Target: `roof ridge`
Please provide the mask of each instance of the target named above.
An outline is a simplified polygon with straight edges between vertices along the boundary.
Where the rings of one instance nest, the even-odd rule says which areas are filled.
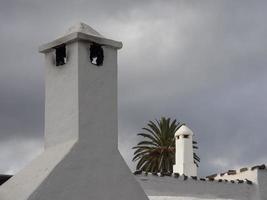
[[[179,173],[170,173],[167,175],[166,175],[163,173],[152,173],[141,171],[135,171],[133,174],[137,176],[143,176],[148,177],[146,176],[153,177],[151,176],[158,177],[168,177],[184,181],[188,180],[201,181],[206,182],[229,183],[234,183],[238,184],[247,183],[248,185],[252,185],[253,183],[253,182],[247,179],[238,179],[232,180],[222,179],[206,178],[194,176],[187,176],[183,174],[180,175]]]
[[[243,167],[239,169],[235,170],[231,170],[233,169],[227,171],[227,172],[211,174],[211,175],[206,176],[206,178],[213,178],[220,175],[221,177],[225,175],[225,174],[230,175],[236,175],[237,173],[241,173],[246,171],[250,171],[248,170],[252,171],[256,169],[261,170],[267,170],[267,166],[264,164],[260,164],[262,165],[257,165],[250,167]]]

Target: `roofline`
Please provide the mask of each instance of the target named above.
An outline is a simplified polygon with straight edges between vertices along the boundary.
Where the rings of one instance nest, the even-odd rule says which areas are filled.
[[[158,177],[157,181],[158,180],[166,180],[167,177],[168,179],[169,180],[190,181],[206,183],[216,183],[221,184],[219,183],[230,184],[242,184],[253,185],[253,183],[251,180],[245,179],[235,179],[231,180],[221,179],[207,178],[203,178],[195,176],[187,176],[183,174],[181,175],[178,173],[174,173],[166,175],[159,173],[154,174],[150,173],[141,172],[137,173],[134,173],[135,176],[139,178],[140,178],[141,181],[145,181],[149,179],[149,178]]]
[[[245,167],[235,170],[229,170],[226,172],[221,173],[217,173],[210,175],[206,176],[206,178],[214,178],[218,176],[219,177],[223,177],[225,175],[235,175],[239,173],[248,172],[246,171],[262,170],[267,170],[267,166],[264,164],[260,165],[256,165],[252,167]]]
[[[110,46],[116,49],[121,49],[123,45],[122,46],[122,42],[117,41],[109,39],[99,36],[93,35],[89,35],[85,33],[79,32],[75,32],[68,34],[57,39],[51,42],[41,45],[38,50],[39,50],[40,53],[46,53],[48,52],[55,47],[58,46],[76,41],[82,40],[83,41],[88,41],[97,43],[101,45],[108,46]]]

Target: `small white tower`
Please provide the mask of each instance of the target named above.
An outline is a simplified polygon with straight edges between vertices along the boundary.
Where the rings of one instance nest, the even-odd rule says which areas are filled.
[[[173,168],[174,173],[184,174],[188,176],[197,176],[197,168],[195,162],[194,164],[193,151],[193,139],[192,141],[193,134],[192,130],[190,130],[187,126],[183,125],[176,131],[175,136],[176,144],[175,160],[175,164]]]

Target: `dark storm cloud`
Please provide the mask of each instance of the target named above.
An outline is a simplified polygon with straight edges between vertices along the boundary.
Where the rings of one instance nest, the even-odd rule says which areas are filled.
[[[121,151],[129,165],[133,168],[134,164],[130,162],[132,155],[131,147],[138,141],[136,134],[150,120],[166,115],[187,123],[194,132],[199,143],[199,153],[202,160],[200,170],[202,175],[216,171],[266,161],[264,146],[266,136],[264,127],[267,117],[265,104],[267,97],[266,76],[267,50],[266,39],[267,27],[265,23],[266,15],[264,9],[267,3],[258,1],[134,1],[51,1],[0,1],[0,58],[1,62],[0,75],[0,120],[1,152],[0,172],[14,172],[40,152],[43,132],[44,92],[43,57],[37,53],[37,45],[51,40],[63,33],[73,22],[84,21],[106,36],[123,41],[124,46],[119,55],[119,138]]]
[[[216,171],[232,168],[244,165],[250,165],[260,162],[266,162],[264,139],[265,139],[264,126],[266,119],[266,81],[267,70],[265,66],[267,62],[265,38],[267,29],[264,23],[265,13],[260,4],[244,4],[239,2],[206,4],[202,3],[182,6],[181,10],[177,7],[170,10],[162,24],[154,20],[149,27],[149,31],[146,37],[139,36],[137,49],[128,48],[134,60],[133,64],[125,63],[128,69],[121,69],[120,81],[124,83],[120,85],[120,111],[121,115],[120,128],[125,127],[125,132],[129,131],[133,134],[125,136],[124,142],[130,139],[136,142],[135,134],[143,127],[148,120],[164,115],[174,117],[187,123],[195,132],[200,148],[199,153],[202,159],[200,170],[202,175]]]

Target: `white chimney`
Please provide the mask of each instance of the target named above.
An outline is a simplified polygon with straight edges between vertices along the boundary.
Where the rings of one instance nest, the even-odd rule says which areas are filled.
[[[105,147],[107,149],[117,149],[118,132],[117,127],[117,50],[122,47],[123,43],[105,38],[92,28],[84,23],[78,23],[70,27],[64,36],[49,43],[42,45],[38,50],[45,55],[45,146],[47,148],[71,140],[76,139],[96,149]],[[97,54],[102,63],[96,63]],[[94,59],[91,61],[91,55]]]
[[[197,167],[195,163],[194,164],[193,151],[193,133],[187,126],[183,125],[176,131],[175,136],[175,143],[176,147],[175,158],[175,164],[173,168],[174,173],[185,174],[183,175],[192,176],[197,176]]]
[[[45,55],[45,85],[46,89],[45,102],[45,152],[17,174],[0,189],[0,200],[6,200],[80,200],[84,199],[97,200],[148,200],[147,196],[132,174],[118,150],[117,88],[117,50],[122,47],[122,43],[106,38],[89,26],[83,23],[78,23],[69,29],[65,35],[49,43],[42,45],[38,50]]]

